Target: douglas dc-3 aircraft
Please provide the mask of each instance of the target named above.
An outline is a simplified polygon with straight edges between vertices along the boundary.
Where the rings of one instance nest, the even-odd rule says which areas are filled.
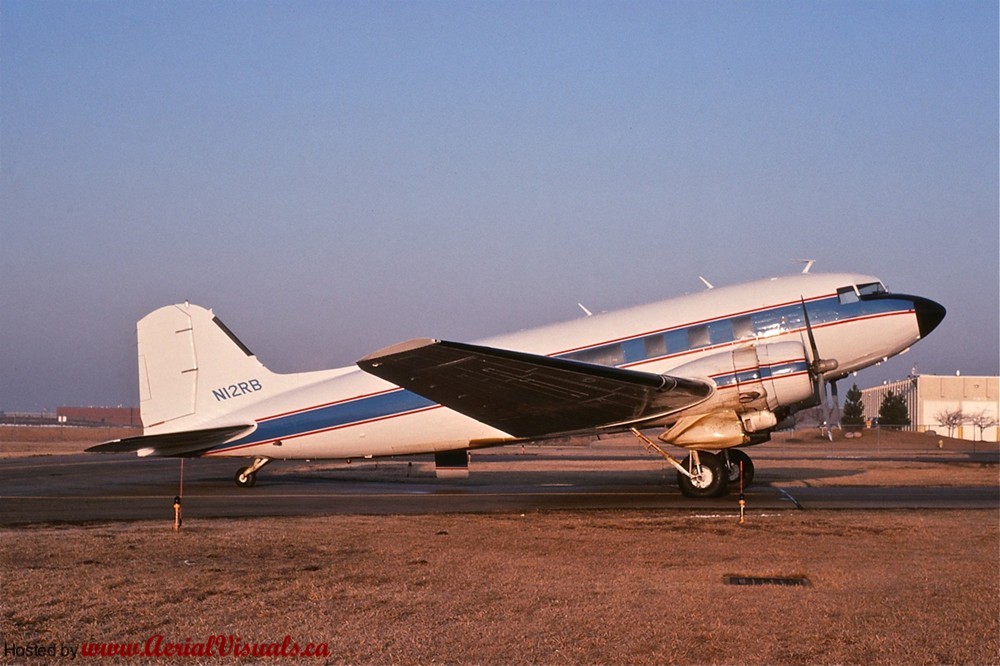
[[[675,467],[682,493],[695,497],[719,496],[741,472],[747,482],[754,472],[750,459],[740,448],[766,441],[779,424],[797,411],[822,403],[826,384],[906,350],[941,323],[946,309],[927,298],[889,293],[877,277],[849,274],[806,273],[721,288],[468,344],[431,339],[413,339],[370,354],[351,367],[298,374],[273,374],[207,309],[185,303],[160,308],[138,322],[138,361],[143,435],[99,444],[87,450],[161,456],[249,457],[255,460],[235,474],[238,486],[254,486],[258,471],[272,459],[344,459],[434,453],[438,469],[467,474],[469,449],[576,434],[630,431]],[[691,451],[681,462],[639,430],[660,428],[659,441]]]

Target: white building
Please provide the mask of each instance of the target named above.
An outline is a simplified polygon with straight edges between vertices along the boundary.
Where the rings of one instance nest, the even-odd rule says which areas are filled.
[[[940,422],[943,412],[960,410],[965,417],[964,422],[955,429],[953,437],[969,440],[1000,441],[997,423],[1000,419],[1000,376],[957,376],[918,375],[907,379],[862,390],[862,400],[866,421],[877,417],[883,400],[889,391],[903,396],[907,403],[911,424],[906,430],[921,432],[934,431],[940,434],[948,434],[949,428]],[[972,417],[981,414],[993,420],[994,425],[982,431],[972,423]]]

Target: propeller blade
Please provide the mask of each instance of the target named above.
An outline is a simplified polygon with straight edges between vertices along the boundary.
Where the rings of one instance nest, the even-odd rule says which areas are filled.
[[[800,296],[800,300],[803,313],[804,321],[812,355],[813,363],[818,362],[820,358],[815,338],[810,321],[805,302],[804,297]]]
[[[804,298],[800,295],[800,299],[805,326],[811,354],[811,360],[809,364],[809,374],[813,381],[814,394],[820,407],[822,417],[821,432],[825,432],[832,442],[833,434],[828,421],[830,413],[825,382],[823,378],[824,373],[834,370],[840,365],[836,359],[822,359],[820,355]],[[836,389],[835,381],[830,383],[835,395]]]
[[[810,363],[810,372],[815,378],[819,379],[825,373],[836,369],[840,365],[836,359],[822,359],[820,355],[807,310],[804,297],[800,296],[805,326],[810,348],[812,359]]]

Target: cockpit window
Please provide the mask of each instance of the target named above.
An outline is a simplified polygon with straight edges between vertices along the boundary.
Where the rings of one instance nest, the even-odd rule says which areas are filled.
[[[847,304],[859,302],[859,297],[853,286],[839,288],[837,291],[838,297],[840,304]]]
[[[843,304],[855,303],[863,299],[867,296],[870,296],[888,293],[884,286],[881,282],[867,283],[839,288],[837,291],[839,302]]]
[[[858,285],[858,292],[862,297],[864,296],[876,294],[882,294],[887,293],[887,291],[881,282],[872,282],[874,283],[869,283]]]

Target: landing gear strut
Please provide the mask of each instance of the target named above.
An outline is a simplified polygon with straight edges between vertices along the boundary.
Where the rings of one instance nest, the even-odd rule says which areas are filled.
[[[256,482],[256,473],[272,459],[264,457],[260,457],[255,459],[252,465],[239,469],[235,476],[236,486],[249,488],[254,486]]]
[[[648,450],[656,452],[676,468],[678,481],[682,494],[688,497],[712,497],[727,494],[729,477],[728,466],[720,455],[692,450],[690,455],[683,461],[679,461],[635,428],[629,429]]]

